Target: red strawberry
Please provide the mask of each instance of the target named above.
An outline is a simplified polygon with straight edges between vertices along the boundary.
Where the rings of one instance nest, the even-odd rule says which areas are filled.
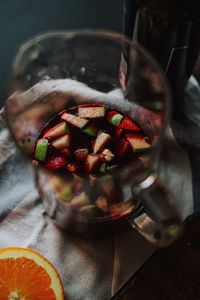
[[[105,115],[105,106],[79,106],[78,109],[78,113],[79,117],[84,118],[91,119],[104,117]]]
[[[129,144],[125,139],[121,138],[117,145],[116,152],[115,152],[117,157],[121,157],[125,154],[129,147]]]
[[[44,167],[50,170],[55,170],[60,169],[64,167],[66,163],[65,159],[61,156],[55,156],[53,157],[43,164]]]
[[[60,151],[60,154],[61,152],[63,156],[67,158],[70,158],[71,154],[70,150],[68,149],[70,148],[66,148]]]
[[[127,140],[132,148],[134,152],[141,152],[150,148],[151,146],[151,145],[145,138],[145,137],[134,134],[127,134],[126,136]]]
[[[97,164],[100,160],[100,157],[98,155],[94,155],[90,154],[87,157],[87,158],[85,162],[85,166],[87,173],[91,173],[95,168]]]
[[[108,134],[104,132],[101,132],[97,137],[95,141],[94,140],[93,151],[95,155],[97,153],[104,149],[107,144],[108,144],[111,139],[111,136]]]
[[[80,161],[84,161],[87,157],[88,155],[88,149],[86,148],[79,148],[81,149],[77,149],[75,152],[76,159]]]
[[[119,125],[119,128],[123,129],[128,130],[140,131],[141,129],[142,128],[138,127],[138,125],[134,123],[131,119],[126,116],[125,116]]]

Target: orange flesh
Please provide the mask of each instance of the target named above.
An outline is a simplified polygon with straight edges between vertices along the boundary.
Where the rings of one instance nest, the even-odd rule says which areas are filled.
[[[20,258],[8,258],[0,259],[0,299],[3,300],[17,299],[22,300],[41,300],[45,299],[52,300],[57,300],[54,292],[51,288],[51,278],[47,273],[44,268],[35,263],[32,259],[22,257]],[[16,298],[13,297],[16,296]]]

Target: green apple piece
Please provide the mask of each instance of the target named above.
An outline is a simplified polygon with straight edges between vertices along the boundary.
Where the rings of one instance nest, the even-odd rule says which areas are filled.
[[[113,125],[118,126],[123,118],[124,117],[120,114],[115,114],[112,118],[110,122],[111,122]]]
[[[71,200],[71,204],[76,207],[83,207],[91,204],[90,201],[89,197],[88,196],[85,192],[82,192],[76,196]]]
[[[67,121],[69,124],[78,128],[81,129],[89,122],[87,119],[81,118],[72,114],[65,112],[61,115],[61,119]]]
[[[90,136],[96,136],[97,135],[97,131],[95,127],[94,129],[94,126],[90,126],[88,125],[82,129],[83,132]]]
[[[72,185],[69,183],[67,184],[59,191],[58,195],[61,199],[63,201],[67,201],[71,200],[72,192]]]
[[[35,150],[35,154],[34,156],[36,160],[44,162],[46,160],[46,156],[48,148],[48,140],[43,138],[41,139],[39,139],[36,144]]]
[[[105,106],[79,106],[78,109],[78,113],[79,117],[89,119],[100,118],[105,116]]]

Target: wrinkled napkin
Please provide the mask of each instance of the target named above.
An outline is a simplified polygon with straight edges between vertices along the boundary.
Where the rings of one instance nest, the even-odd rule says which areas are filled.
[[[49,259],[59,272],[64,286],[66,299],[79,300],[105,300],[110,298],[122,285],[150,256],[156,248],[139,235],[134,229],[128,228],[115,234],[99,238],[82,238],[63,231],[46,215],[34,183],[31,166],[25,162],[16,148],[7,128],[1,112],[0,117],[0,248],[17,246],[35,249]],[[193,212],[200,210],[200,177],[200,161],[199,157],[200,145],[200,91],[196,80],[192,77],[188,85],[183,105],[184,122],[172,120],[171,124],[165,139],[158,170],[160,176],[176,199],[183,218],[185,218]]]

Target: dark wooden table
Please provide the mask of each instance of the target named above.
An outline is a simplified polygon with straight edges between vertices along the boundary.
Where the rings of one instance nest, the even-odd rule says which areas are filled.
[[[111,300],[190,300],[200,300],[200,214],[196,214],[188,218],[185,223],[185,231],[182,237],[171,246],[165,249],[159,249],[144,265],[121,289]]]

